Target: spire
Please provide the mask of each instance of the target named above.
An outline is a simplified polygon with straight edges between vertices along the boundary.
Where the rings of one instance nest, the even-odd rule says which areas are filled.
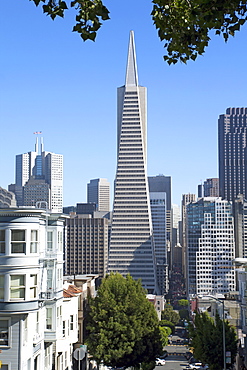
[[[132,31],[130,31],[129,47],[128,52],[128,56],[126,74],[126,79],[125,86],[138,86],[138,81],[137,68],[135,51],[134,36],[134,32]]]
[[[38,155],[38,137],[36,137],[35,150],[35,151]]]

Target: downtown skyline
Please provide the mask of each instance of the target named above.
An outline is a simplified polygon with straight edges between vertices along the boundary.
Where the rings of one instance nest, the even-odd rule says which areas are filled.
[[[247,36],[246,27],[226,44],[221,38],[212,35],[213,40],[205,55],[186,65],[179,64],[169,67],[162,59],[164,51],[150,18],[151,2],[144,5],[142,10],[128,1],[124,4],[107,4],[111,11],[111,20],[104,23],[97,36],[95,43],[89,42],[83,43],[78,35],[71,32],[74,21],[70,15],[63,20],[52,21],[42,14],[42,9],[36,8],[31,2],[10,0],[5,4],[1,4],[0,13],[2,18],[0,24],[2,58],[1,59],[1,105],[0,109],[1,133],[1,166],[0,186],[5,188],[14,181],[14,168],[15,156],[33,149],[35,141],[34,131],[42,131],[47,150],[64,154],[64,206],[74,205],[78,202],[86,202],[86,185],[93,178],[107,178],[111,185],[111,198],[113,198],[113,185],[116,167],[116,88],[124,84],[123,72],[125,68],[129,30],[134,29],[140,84],[148,87],[148,176],[155,176],[161,173],[172,178],[172,202],[180,205],[182,193],[196,193],[198,184],[207,178],[218,177],[217,162],[217,123],[219,115],[224,113],[228,107],[246,107],[246,96],[243,86],[246,86],[245,61],[246,50],[240,48]],[[36,25],[32,36],[28,21]],[[10,27],[11,21],[15,24],[15,30]],[[6,12],[12,16],[12,20],[5,16]],[[233,74],[237,71],[238,78]],[[136,18],[137,12],[140,18]]]

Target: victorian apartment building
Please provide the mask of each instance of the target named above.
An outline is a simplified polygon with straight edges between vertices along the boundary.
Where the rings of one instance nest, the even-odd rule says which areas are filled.
[[[59,214],[49,213],[44,210],[35,208],[9,208],[0,210],[0,343],[2,370],[49,370],[53,369],[62,370],[72,368],[73,343],[77,342],[78,338],[77,316],[78,312],[78,295],[65,299],[63,291],[63,238],[64,218]]]

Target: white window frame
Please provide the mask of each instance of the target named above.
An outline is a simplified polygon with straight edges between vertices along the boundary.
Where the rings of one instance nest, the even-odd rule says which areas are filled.
[[[11,319],[7,317],[1,318],[0,316],[0,348],[5,347],[3,348],[10,347],[11,345]],[[6,329],[2,327],[1,323],[2,321],[6,321],[7,323],[7,330],[4,330]],[[3,344],[4,340],[5,341],[7,340],[7,344]],[[5,336],[7,331],[7,338]]]
[[[10,275],[10,300],[12,301],[16,301],[25,300],[26,294],[26,275],[22,274],[12,274],[14,275]],[[19,277],[23,278],[23,284],[19,285],[12,285],[12,280],[13,282],[15,277],[16,278]],[[22,297],[14,297],[12,296],[12,292],[17,291],[19,290],[20,293],[23,292],[25,293],[20,295],[24,296]],[[13,281],[12,279],[13,277]]]
[[[30,231],[30,252],[31,254],[36,253],[38,253],[38,246],[39,234],[37,229],[34,229]]]
[[[11,254],[26,254],[26,230],[24,229],[11,229]],[[15,232],[24,232],[24,240],[15,240],[14,236]],[[17,251],[13,250],[17,247]],[[22,249],[20,250],[18,250],[18,249]],[[20,247],[21,245],[21,248]]]
[[[1,229],[0,232],[0,254],[5,254],[6,248],[6,240],[5,229]]]
[[[38,297],[38,286],[37,281],[38,277],[37,274],[30,274],[30,299],[34,299]]]

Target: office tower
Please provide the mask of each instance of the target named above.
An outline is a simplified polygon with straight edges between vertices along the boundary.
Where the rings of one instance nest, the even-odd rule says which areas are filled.
[[[168,293],[168,270],[167,251],[167,247],[166,222],[166,192],[160,191],[151,191],[154,182],[152,177],[150,182],[150,177],[148,177],[149,185],[149,193],[150,199],[152,220],[154,241],[155,247],[155,255],[157,278],[157,283],[160,290],[160,294],[164,295]],[[157,186],[155,189],[157,190]]]
[[[227,280],[227,275],[232,285],[232,275],[229,261],[233,259],[235,255],[235,248],[234,239],[232,210],[230,202],[218,198],[208,197],[206,198],[201,198],[196,202],[189,203],[187,206],[187,238],[186,242],[187,282],[187,293],[190,297],[199,292],[197,289],[198,261],[200,262],[200,269],[204,282],[204,287],[199,289],[206,289],[205,285],[206,277],[209,277],[209,269],[211,265],[212,275],[216,276],[218,280],[221,279],[221,282],[218,281],[218,287],[225,289],[226,284],[223,279]],[[209,280],[208,289],[216,289],[216,284],[213,277]],[[197,261],[197,255],[199,260]]]
[[[108,253],[108,220],[105,218],[95,218],[90,214],[71,214],[70,217],[66,219],[66,243],[67,243],[65,251],[65,275],[98,274],[100,278],[104,278],[107,271]]]
[[[172,230],[173,226],[172,215],[171,192],[171,176],[158,175],[156,176],[148,177],[149,186],[149,190],[152,192],[162,192],[166,193],[166,229],[168,244],[168,251],[170,251],[170,249],[172,242]]]
[[[15,193],[18,206],[35,206],[37,202],[46,202],[49,209],[55,212],[62,212],[63,194],[63,157],[62,155],[44,151],[44,145],[42,139],[40,141],[40,152],[39,149],[38,137],[36,140],[35,151],[22,154],[16,156],[16,173],[15,184],[9,185],[9,190]]]
[[[173,223],[172,234],[172,243],[173,249],[179,242],[179,223],[181,220],[181,215],[180,208],[178,205],[174,204],[172,206],[172,219]]]
[[[186,284],[187,296],[192,297],[196,292],[196,253],[199,249],[199,240],[201,236],[201,227],[204,222],[204,214],[206,213],[214,215],[215,209],[215,205],[214,198],[200,198],[199,200],[187,204],[186,209],[186,247],[185,252],[186,274]]]
[[[37,208],[22,209],[14,208],[0,209],[0,244],[1,248],[0,259],[0,335],[1,361],[3,369],[62,369],[62,361],[67,357],[69,370],[72,368],[72,360],[70,356],[73,343],[67,341],[69,328],[63,333],[63,320],[66,320],[66,328],[68,317],[63,317],[63,238],[64,218]],[[75,304],[69,309],[75,323],[77,315]],[[76,343],[78,327],[74,327],[73,338]]]
[[[223,199],[232,200],[236,199],[239,194],[243,194],[245,199],[247,196],[247,184],[246,177],[247,175],[246,170],[247,166],[246,163],[247,119],[247,108],[228,108],[225,114],[219,115],[218,126],[218,131],[219,175],[219,194]]]
[[[204,193],[203,196],[206,197],[219,197],[219,179],[217,178],[209,178],[204,181],[203,189]]]
[[[110,208],[110,183],[106,180],[108,179],[98,178],[100,179],[94,179],[89,181],[91,182],[87,184],[87,203],[95,203],[98,211],[105,211],[109,212]]]
[[[146,123],[147,116],[146,111],[146,88],[138,85],[138,79],[133,30],[131,31],[129,44],[125,85],[118,89],[118,107],[117,120],[118,124],[117,133],[117,154],[118,158],[116,175],[113,213],[109,257],[108,271],[118,272],[125,276],[129,273],[134,279],[141,279],[143,287],[147,289],[148,293],[157,293],[158,287],[157,288],[154,254],[154,248],[151,215],[147,176],[147,164]]]
[[[199,184],[198,187],[198,198],[200,198],[204,196],[203,185],[204,184]]]
[[[181,210],[181,218],[182,218],[181,222],[179,238],[180,244],[182,247],[182,262],[183,274],[186,281],[187,272],[186,253],[187,247],[186,243],[187,225],[187,218],[186,207],[190,202],[194,202],[196,198],[195,194],[189,194],[184,194],[182,195]]]
[[[236,290],[235,276],[235,272],[233,268],[233,260],[235,256],[234,227],[232,212],[232,206],[230,202],[216,198],[211,198],[213,207],[212,206],[211,212],[205,212],[203,222],[201,226],[201,235],[198,241],[198,250],[196,253],[196,290],[197,294],[207,295],[214,294],[225,294]]]
[[[16,207],[16,203],[15,194],[0,187],[0,208]]]
[[[247,258],[247,200],[244,199],[243,195],[240,195],[235,199],[233,208],[234,212],[234,219],[235,237],[235,241],[236,251],[235,249],[236,258],[240,257],[241,258]]]

